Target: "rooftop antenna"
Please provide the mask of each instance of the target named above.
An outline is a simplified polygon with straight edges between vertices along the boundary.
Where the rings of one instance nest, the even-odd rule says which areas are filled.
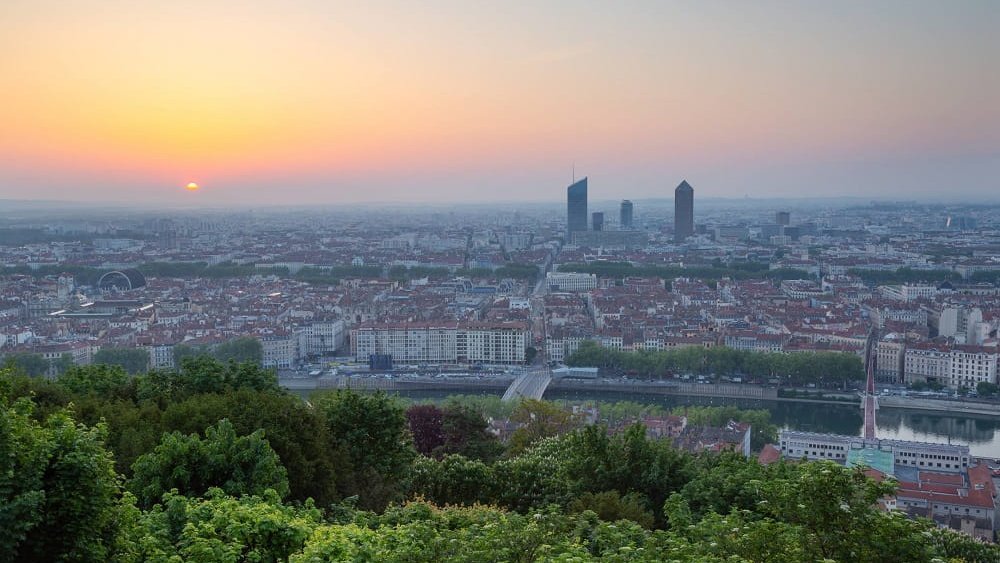
[[[576,184],[575,183],[575,160],[572,164],[572,183]]]

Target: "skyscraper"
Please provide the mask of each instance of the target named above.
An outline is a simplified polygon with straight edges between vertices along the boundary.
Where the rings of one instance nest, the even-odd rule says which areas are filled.
[[[620,208],[620,215],[619,226],[620,230],[631,230],[633,227],[633,203],[629,200],[622,200]]]
[[[777,211],[776,214],[776,224],[783,226],[788,226],[790,223],[790,212],[784,211]]]
[[[688,237],[693,235],[694,231],[693,205],[694,197],[693,188],[684,180],[676,187],[674,196],[675,202],[675,221],[674,225],[675,237],[675,242],[682,242]]]
[[[593,212],[592,215],[592,227],[594,231],[603,231],[604,221],[604,212]]]
[[[587,196],[588,182],[586,176],[580,180],[570,185],[567,189],[567,238],[570,242],[572,238],[572,233],[580,231],[587,231],[588,223],[588,211]]]

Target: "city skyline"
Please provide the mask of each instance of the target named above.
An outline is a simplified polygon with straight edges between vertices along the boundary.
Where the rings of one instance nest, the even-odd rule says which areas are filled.
[[[791,197],[803,194],[921,199],[947,194],[968,200],[996,199],[1000,156],[1000,76],[992,70],[991,53],[1000,52],[1000,5],[990,2],[905,2],[732,6],[638,1],[625,6],[561,2],[511,7],[500,15],[479,7],[440,2],[417,8],[389,0],[355,8],[312,1],[237,3],[106,4],[81,0],[70,2],[7,2],[2,9],[0,66],[6,101],[0,105],[0,199],[247,204],[459,201],[550,201],[575,166],[597,180],[608,199],[669,197],[669,177],[697,178],[701,197]],[[202,187],[194,193],[184,189],[191,181]]]

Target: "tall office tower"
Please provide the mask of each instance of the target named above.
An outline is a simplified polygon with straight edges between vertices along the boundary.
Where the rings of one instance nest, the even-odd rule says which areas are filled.
[[[631,230],[633,227],[633,203],[629,200],[622,200],[620,208],[620,215],[619,226],[620,230]]]
[[[593,212],[592,215],[592,227],[594,231],[603,231],[604,221],[604,212]]]
[[[694,231],[693,205],[694,197],[693,188],[685,180],[680,183],[675,190],[675,222],[674,226],[675,234],[675,242],[681,242],[693,235]]]
[[[776,216],[775,223],[782,226],[786,226],[790,225],[790,212],[784,211],[776,212]]]
[[[584,178],[574,183],[567,188],[567,238],[571,243],[572,237],[572,233],[580,231],[587,231],[588,223],[587,190],[588,183],[586,176]]]

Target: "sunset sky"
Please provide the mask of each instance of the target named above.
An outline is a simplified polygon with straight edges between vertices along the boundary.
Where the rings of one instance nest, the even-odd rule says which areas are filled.
[[[1000,198],[1000,2],[922,1],[683,2],[651,1],[492,2],[482,1],[150,1],[4,0],[0,4],[0,198],[164,202],[303,203],[558,200],[573,174],[590,176],[591,198],[668,197],[685,177],[702,197],[824,196]],[[192,180],[202,187],[197,192],[184,189]]]

